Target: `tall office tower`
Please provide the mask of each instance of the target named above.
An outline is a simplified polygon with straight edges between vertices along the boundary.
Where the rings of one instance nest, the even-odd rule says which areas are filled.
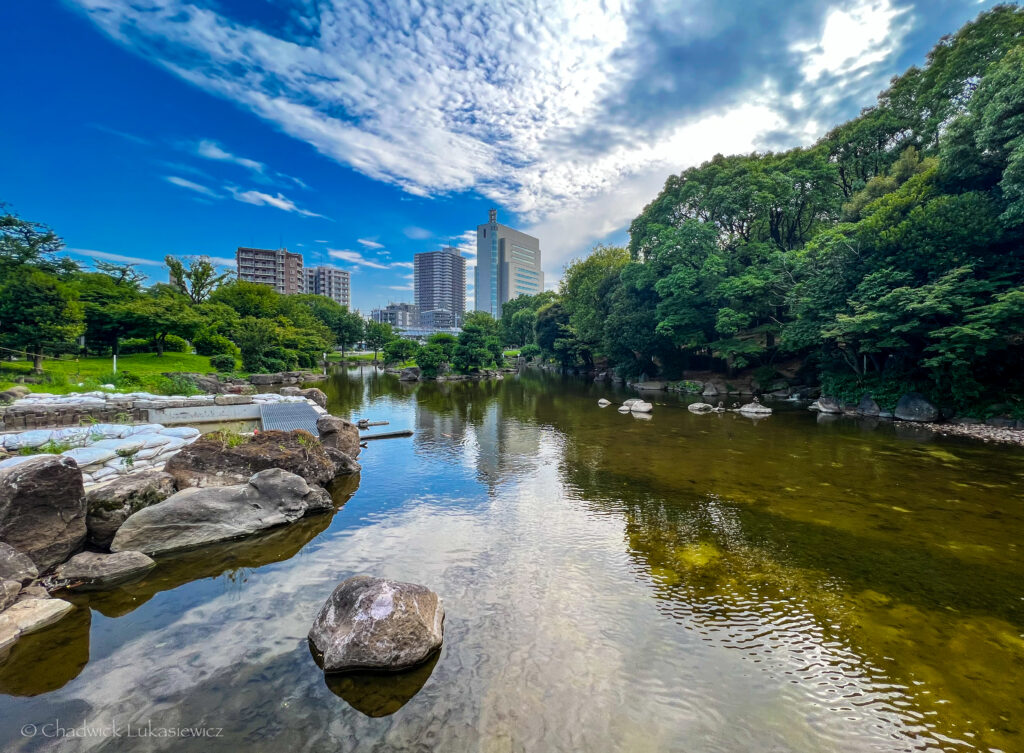
[[[466,262],[457,249],[449,246],[439,251],[416,253],[414,259],[414,284],[415,302],[418,309],[420,326],[427,329],[444,329],[460,327],[465,311],[465,276]]]
[[[303,260],[301,254],[289,252],[285,249],[262,249],[243,247],[238,247],[236,253],[237,279],[268,285],[275,288],[281,294],[295,294],[304,292],[305,282],[303,274]]]
[[[351,299],[350,280],[350,272],[323,265],[314,267],[306,267],[304,271],[305,277],[305,293],[322,295],[332,299],[344,306],[349,307]]]
[[[475,274],[475,310],[491,313],[495,318],[499,318],[504,303],[523,294],[532,295],[544,291],[544,283],[541,259],[540,243],[538,239],[497,222],[497,211],[493,209],[489,211],[489,223],[477,226],[477,264]]]

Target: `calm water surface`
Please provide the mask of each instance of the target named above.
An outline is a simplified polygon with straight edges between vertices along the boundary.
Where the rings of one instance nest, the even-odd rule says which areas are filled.
[[[339,509],[262,537],[164,559],[146,580],[110,593],[75,598],[80,608],[52,629],[23,639],[0,669],[0,750],[403,751],[796,751],[1024,751],[1024,450],[923,435],[912,427],[821,419],[795,407],[756,422],[733,414],[696,417],[673,395],[660,395],[650,421],[596,407],[599,396],[617,397],[608,387],[536,372],[489,383],[406,384],[368,370],[337,373],[325,387],[333,414],[391,421],[389,429],[414,428],[414,438],[372,442],[361,457],[362,479],[333,489]],[[338,581],[359,572],[424,583],[442,595],[447,611],[444,647],[436,662],[406,676],[324,678],[309,654],[305,636],[314,615]],[[221,736],[189,740],[124,735],[128,724],[138,734],[178,727],[204,727]],[[55,723],[67,729],[118,726],[122,737],[45,737]]]

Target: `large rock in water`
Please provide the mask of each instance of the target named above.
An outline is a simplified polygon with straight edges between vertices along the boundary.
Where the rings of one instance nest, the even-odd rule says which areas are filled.
[[[21,586],[27,585],[38,577],[38,570],[33,562],[27,555],[8,544],[0,542],[0,581],[16,581]]]
[[[711,404],[701,402],[697,402],[688,405],[687,408],[689,412],[700,414],[709,413],[715,410]]]
[[[359,456],[361,449],[358,429],[356,425],[342,418],[327,415],[319,417],[316,424],[321,444],[326,448],[334,448],[354,459]]]
[[[844,406],[842,402],[836,398],[824,396],[822,396],[809,407],[813,410],[815,409],[824,414],[842,414],[844,411]]]
[[[894,417],[899,420],[915,422],[935,422],[939,417],[939,410],[920,393],[912,392],[902,396],[895,406]]]
[[[333,672],[369,669],[396,671],[419,665],[431,657],[442,645],[444,612],[443,605],[437,594],[424,586],[361,575],[347,579],[338,586],[320,610],[308,635],[315,656],[325,672]]]
[[[90,543],[103,548],[108,548],[117,530],[129,516],[142,509],[158,503],[170,497],[175,491],[174,479],[169,473],[153,470],[119,477],[90,489],[86,495],[87,511],[87,537]]]
[[[245,484],[212,488],[188,488],[155,505],[143,509],[130,516],[118,530],[110,547],[112,552],[135,550],[149,555],[197,547],[205,544],[249,536],[259,531],[293,522],[310,512],[330,510],[332,506],[331,498],[325,490],[317,486],[310,486],[302,477],[277,468],[257,472]]]
[[[0,540],[27,554],[40,570],[62,562],[81,547],[86,537],[86,507],[82,475],[74,460],[59,455],[43,455],[0,470]]]
[[[67,584],[68,590],[102,590],[134,579],[143,575],[156,565],[155,561],[141,552],[135,551],[124,551],[119,553],[107,554],[92,552],[82,552],[56,568],[54,577]]]
[[[876,402],[869,393],[865,393],[860,399],[857,406],[857,414],[866,417],[877,417],[881,412],[880,406]]]
[[[215,434],[207,435],[186,446],[166,463],[165,471],[173,476],[177,488],[229,486],[245,484],[253,474],[266,469],[278,468],[300,476],[311,484],[325,484],[338,475],[337,461],[330,456],[320,442],[305,430],[289,431],[268,431],[260,433],[243,443],[233,446]]]

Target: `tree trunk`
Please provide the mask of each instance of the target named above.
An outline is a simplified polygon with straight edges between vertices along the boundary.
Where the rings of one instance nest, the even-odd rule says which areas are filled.
[[[37,374],[42,373],[42,354],[40,350],[33,353],[33,372]]]
[[[165,342],[166,334],[157,336],[157,353],[158,357],[162,357],[164,354]]]

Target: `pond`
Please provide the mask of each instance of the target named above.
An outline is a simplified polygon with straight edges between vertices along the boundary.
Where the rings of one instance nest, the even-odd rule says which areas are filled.
[[[791,751],[1024,750],[1024,449],[930,436],[914,426],[819,417],[802,407],[782,405],[768,419],[689,414],[683,397],[658,392],[650,420],[597,407],[597,399],[630,397],[608,386],[532,370],[497,382],[406,383],[368,368],[338,371],[322,386],[336,415],[391,421],[385,430],[414,429],[414,437],[371,442],[361,457],[361,480],[332,489],[338,510],[253,539],[164,559],[145,580],[108,593],[74,597],[79,609],[52,629],[23,638],[0,668],[0,750],[404,751]],[[443,596],[447,613],[444,646],[436,661],[407,676],[324,678],[309,653],[305,635],[317,610],[339,581],[358,572],[423,583]]]

